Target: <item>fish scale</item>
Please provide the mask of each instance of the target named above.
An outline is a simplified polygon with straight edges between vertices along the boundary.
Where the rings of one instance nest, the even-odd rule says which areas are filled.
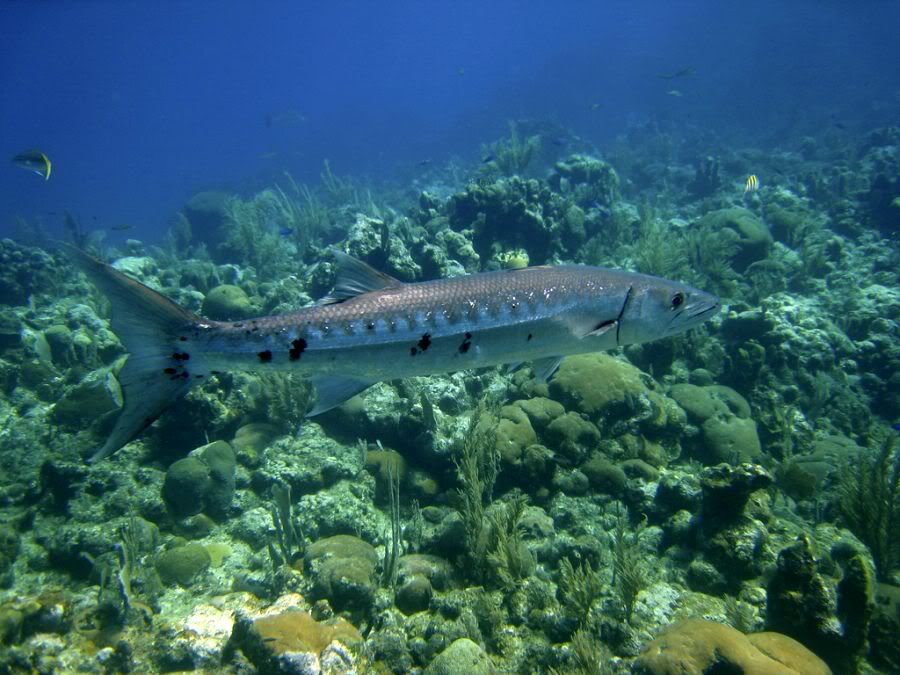
[[[309,375],[317,391],[317,402],[308,415],[324,412],[376,382],[411,376],[424,376],[473,368],[533,361],[536,375],[548,378],[564,356],[644,342],[684,332],[710,318],[720,306],[717,297],[678,282],[625,271],[586,266],[539,267],[404,284],[341,252],[333,252],[338,264],[335,292],[319,304],[283,315],[232,322],[210,321],[192,314],[165,297],[74,248],[70,255],[112,301],[112,325],[130,354],[119,375],[125,404],[109,437],[94,458],[104,457],[126,444],[198,382],[214,374],[239,370],[258,372],[286,371]]]

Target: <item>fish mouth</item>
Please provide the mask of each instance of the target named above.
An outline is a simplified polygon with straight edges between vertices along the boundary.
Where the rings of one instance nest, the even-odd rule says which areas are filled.
[[[674,316],[670,322],[667,333],[670,335],[680,333],[701,324],[714,315],[721,307],[721,303],[718,297],[712,295],[704,292],[701,297],[688,304],[683,310]]]
[[[717,298],[704,302],[693,305],[687,309],[687,318],[692,319],[696,319],[703,318],[705,321],[705,317],[708,313],[710,317],[720,309],[720,302]]]

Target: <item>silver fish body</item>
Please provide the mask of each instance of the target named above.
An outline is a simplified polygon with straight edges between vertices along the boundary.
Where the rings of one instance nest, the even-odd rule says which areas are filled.
[[[284,315],[232,323],[202,323],[193,331],[194,341],[210,370],[251,369],[288,369],[313,375],[339,374],[374,381],[447,372],[603,350],[676,334],[704,321],[719,306],[716,297],[681,284],[634,273],[583,266],[558,266],[489,273],[410,284],[369,292],[335,304],[319,305]]]
[[[336,253],[340,269],[335,294],[323,303],[288,314],[234,322],[209,321],[197,317],[113,269],[82,254],[75,258],[113,301],[113,326],[132,355],[120,375],[125,405],[116,427],[98,457],[114,452],[198,381],[218,372],[284,370],[306,374],[314,380],[319,401],[309,414],[321,413],[378,381],[533,360],[538,376],[549,376],[564,356],[650,341],[683,332],[707,320],[719,307],[718,297],[681,283],[630,272],[585,266],[539,267],[404,284],[344,254]]]

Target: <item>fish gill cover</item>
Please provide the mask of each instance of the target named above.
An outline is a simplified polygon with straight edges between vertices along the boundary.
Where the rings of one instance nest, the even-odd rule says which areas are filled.
[[[900,585],[900,283],[900,69],[897,4],[755,3],[752,9],[709,2],[553,6],[504,2],[259,7],[239,4],[14,4],[3,7],[0,127],[8,159],[0,185],[0,660],[1,671],[429,672],[651,673],[708,671],[835,673],[900,671],[896,586]],[[540,350],[549,340],[592,340],[590,349]],[[652,288],[660,289],[663,313],[639,314]],[[575,264],[623,271],[600,277]],[[115,455],[87,462],[101,446]]]

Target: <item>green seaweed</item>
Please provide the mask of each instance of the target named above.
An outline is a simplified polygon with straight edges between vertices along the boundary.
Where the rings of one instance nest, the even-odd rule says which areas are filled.
[[[670,229],[659,220],[649,206],[641,208],[641,219],[638,239],[630,249],[638,271],[667,278],[685,278],[688,273],[688,258],[685,248],[684,240],[679,237],[673,237]]]
[[[490,514],[491,540],[486,558],[492,577],[504,591],[511,591],[523,580],[534,572],[535,561],[523,540],[520,523],[528,502],[527,496],[517,492],[510,500],[502,504]]]
[[[631,623],[635,603],[639,592],[647,586],[646,566],[640,550],[639,535],[643,528],[643,522],[634,530],[629,529],[627,512],[619,508],[617,512],[615,529],[613,535],[613,586],[626,623]]]
[[[559,585],[563,603],[568,613],[578,621],[580,626],[587,622],[592,608],[606,586],[603,581],[600,570],[593,567],[589,561],[581,562],[576,568],[569,558],[563,558],[560,563],[560,574]]]
[[[870,550],[876,568],[877,578],[881,581],[889,581],[892,573],[900,563],[900,452],[895,451],[896,439],[895,434],[887,434],[881,441],[876,454],[862,452],[851,462],[844,465],[839,475],[837,509],[844,523]]]
[[[495,165],[502,175],[507,176],[520,175],[524,173],[534,157],[541,151],[541,137],[536,135],[522,139],[519,134],[516,122],[510,120],[509,125],[510,133],[509,138],[498,141],[490,146],[485,154],[494,158],[488,163]]]
[[[268,549],[276,574],[279,567],[289,566],[303,554],[303,536],[293,512],[290,486],[282,483],[274,483],[271,488],[272,500],[270,507],[270,512],[275,533],[274,542],[269,542]]]
[[[245,261],[254,268],[259,276],[273,275],[279,264],[286,262],[286,251],[276,226],[284,205],[280,203],[277,194],[271,190],[264,190],[248,201],[236,197],[228,199],[225,205],[226,220],[224,241],[220,248],[237,261]]]
[[[552,667],[548,670],[553,675],[560,675],[564,672],[568,675],[610,675],[613,671],[610,666],[611,652],[605,644],[593,636],[588,630],[581,628],[575,632],[570,642],[571,654],[564,671]]]
[[[485,571],[487,548],[488,521],[485,516],[485,506],[491,502],[493,489],[499,470],[499,455],[496,445],[498,419],[481,406],[471,415],[459,455],[454,461],[461,487],[456,490],[459,500],[457,509],[464,522],[467,554],[472,564],[472,572],[476,578],[482,577]]]
[[[402,543],[402,530],[399,495],[400,485],[400,474],[394,463],[387,463],[386,467],[387,475],[387,481],[390,511],[390,537],[386,537],[384,557],[382,563],[382,584],[389,588],[394,588],[397,580]]]

